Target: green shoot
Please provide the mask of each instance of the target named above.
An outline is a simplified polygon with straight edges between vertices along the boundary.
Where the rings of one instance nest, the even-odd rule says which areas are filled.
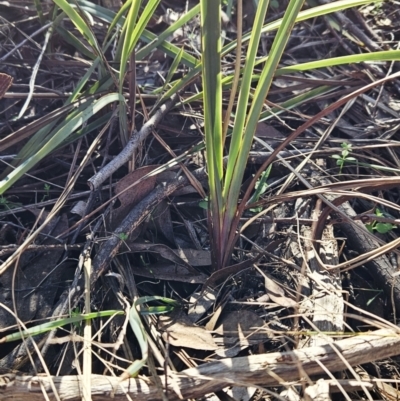
[[[51,185],[50,185],[46,183],[45,185],[44,183],[44,188],[45,192],[44,196],[42,198],[42,202],[47,198],[49,198],[50,194],[49,192],[51,188]]]
[[[304,1],[291,0],[288,5],[284,16],[280,24],[271,49],[263,67],[255,90],[253,86],[253,75],[257,57],[261,35],[269,1],[259,1],[249,42],[245,63],[241,77],[241,83],[233,126],[226,169],[223,168],[223,151],[225,139],[222,128],[222,103],[221,38],[221,1],[213,0],[201,0],[202,38],[202,67],[205,142],[210,194],[209,206],[210,216],[209,220],[213,247],[212,253],[214,269],[221,269],[229,263],[234,242],[238,220],[238,207],[244,173],[256,128],[265,105],[265,101],[275,73],[293,27]]]
[[[260,198],[266,191],[268,187],[268,185],[266,182],[269,176],[271,171],[272,165],[269,165],[267,169],[262,173],[260,177],[257,181],[255,185],[255,192],[249,200],[248,202],[249,204],[257,202]],[[251,208],[250,211],[254,213],[258,213],[262,211],[262,207],[254,207],[256,208]]]
[[[75,325],[80,322],[87,320],[90,320],[95,318],[115,316],[118,315],[123,315],[125,311],[114,310],[95,312],[90,313],[86,314],[80,314],[75,310],[71,312],[71,317],[59,319],[28,328],[27,330],[18,331],[18,332],[10,334],[0,339],[0,343],[16,341],[33,336],[45,333],[52,330],[65,326],[69,324]]]
[[[342,151],[340,155],[332,155],[331,158],[336,159],[336,163],[339,167],[339,174],[341,174],[345,162],[354,161],[358,161],[353,157],[349,156],[349,155],[352,151],[352,144],[344,142],[341,144],[342,150]]]
[[[22,206],[22,203],[15,203],[10,201],[2,195],[0,195],[0,209],[10,210],[14,208],[16,208]]]
[[[371,223],[366,224],[366,228],[367,228],[369,232],[373,233],[375,231],[381,234],[385,234],[396,228],[397,228],[397,226],[393,224],[385,222],[372,221]],[[377,207],[374,214],[378,217],[386,217],[384,213],[378,208]]]
[[[207,196],[206,198],[200,201],[199,203],[199,207],[203,209],[208,210],[209,206],[209,200]]]
[[[374,290],[378,293],[375,295],[366,302],[366,306],[368,306],[372,304],[378,296],[379,297],[383,292],[383,290]]]
[[[129,235],[125,233],[119,233],[118,236],[122,241],[126,241],[128,239]]]

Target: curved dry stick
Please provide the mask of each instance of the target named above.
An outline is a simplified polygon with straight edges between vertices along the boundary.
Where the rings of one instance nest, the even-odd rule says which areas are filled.
[[[167,103],[163,104],[156,112],[142,127],[138,132],[134,133],[124,148],[114,159],[88,180],[88,184],[91,190],[94,191],[98,189],[102,183],[121,167],[130,160],[134,152],[157,125],[170,109],[174,106],[178,99],[178,94],[174,94]]]

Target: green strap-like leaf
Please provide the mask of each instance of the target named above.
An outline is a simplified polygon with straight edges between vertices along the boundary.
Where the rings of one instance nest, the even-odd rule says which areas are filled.
[[[28,171],[35,165],[64,141],[77,129],[90,118],[107,105],[113,102],[124,102],[123,96],[117,93],[113,93],[104,96],[96,101],[89,101],[85,109],[75,114],[69,121],[62,125],[58,131],[50,138],[43,145],[37,152],[26,160],[5,177],[0,183],[0,195],[2,194],[21,177],[24,173]]]
[[[115,310],[106,311],[94,312],[87,314],[77,314],[73,316],[56,320],[38,325],[28,329],[8,335],[0,339],[0,343],[16,341],[33,336],[39,335],[66,325],[78,323],[85,320],[89,320],[97,318],[121,315],[125,315],[125,311]]]
[[[97,41],[91,30],[88,26],[86,22],[72,6],[65,0],[53,0],[68,16],[82,35],[83,35],[92,47],[97,51],[98,55],[102,54],[101,53]]]

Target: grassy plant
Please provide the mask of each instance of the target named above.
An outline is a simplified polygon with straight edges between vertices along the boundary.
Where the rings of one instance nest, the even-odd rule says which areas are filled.
[[[145,28],[161,0],[126,0],[117,14],[88,0],[54,0],[55,6],[51,14],[43,14],[39,0],[34,1],[42,25],[46,22],[43,18],[50,18],[58,34],[75,49],[78,54],[90,61],[91,65],[75,86],[73,92],[55,118],[31,132],[32,136],[20,152],[10,168],[0,176],[0,207],[8,209],[14,206],[2,195],[19,179],[52,152],[91,132],[104,128],[116,114],[119,119],[121,145],[125,144],[133,130],[136,84],[134,80],[135,60],[142,60],[154,50],[159,49],[166,53],[173,61],[163,84],[152,93],[159,95],[155,108],[201,75],[203,85],[190,97],[182,97],[182,105],[203,100],[205,139],[168,166],[174,165],[206,147],[209,196],[199,204],[208,209],[214,270],[229,265],[238,234],[238,224],[244,209],[254,202],[258,201],[267,188],[266,182],[270,173],[272,158],[255,174],[252,184],[243,196],[242,187],[243,179],[257,124],[335,90],[335,86],[322,85],[300,93],[270,109],[266,102],[273,79],[282,75],[347,64],[366,62],[400,60],[400,51],[380,51],[313,61],[294,65],[279,66],[281,58],[295,23],[352,7],[367,4],[371,0],[342,0],[300,11],[304,0],[290,0],[283,18],[264,25],[268,10],[279,8],[279,2],[274,0],[246,0],[258,5],[252,30],[243,36],[238,32],[238,39],[223,46],[221,42],[221,7],[224,3],[230,11],[236,2],[232,0],[204,0],[157,36]],[[147,335],[138,313],[164,313],[174,308],[176,304],[162,297],[144,297],[131,304],[129,322],[138,342],[142,356],[127,369],[126,376],[135,376],[146,362],[148,352]],[[191,54],[167,41],[172,32],[200,13],[202,25],[202,49]],[[88,314],[74,313],[68,318],[34,327],[1,340],[0,342],[17,340],[54,329],[67,324],[81,325],[82,321],[119,314],[123,311],[107,311]],[[355,162],[360,166],[367,166],[399,174],[399,170],[359,162],[353,157],[351,144],[342,143],[342,153],[333,156],[341,172],[345,163]],[[384,214],[376,208],[376,219],[366,227],[372,232],[386,233],[397,226],[383,220]],[[276,31],[275,40],[267,55],[259,54],[261,34]],[[227,72],[222,68],[222,58],[237,49],[235,73]],[[109,27],[101,44],[90,24],[97,19]],[[140,303],[160,300],[170,304],[141,310]],[[64,28],[60,22],[68,17],[77,29],[72,32]],[[185,68],[184,78],[173,80],[180,66]],[[105,56],[115,44],[115,52],[110,61]],[[144,267],[151,263],[140,253],[140,259]],[[120,232],[119,239],[125,241],[129,235]],[[237,0],[237,13],[239,18],[241,0]],[[126,95],[127,84],[134,92]],[[46,193],[42,200],[49,196],[49,187],[45,187]],[[136,49],[139,42],[146,43],[142,48]],[[224,99],[224,91],[233,93]],[[259,212],[259,208],[252,208],[251,212]],[[222,163],[227,155],[227,164]]]
[[[205,53],[201,59],[166,41],[172,32],[182,26],[199,12],[200,6],[195,6],[158,36],[145,29],[146,23],[155,9],[157,1],[146,2],[134,1],[125,2],[121,10],[117,13],[86,0],[77,0],[71,3],[64,0],[56,0],[54,11],[47,17],[53,19],[58,34],[93,61],[91,66],[76,87],[73,93],[63,106],[72,109],[66,118],[55,120],[39,129],[18,155],[12,163],[13,171],[9,169],[0,177],[0,195],[4,192],[36,164],[51,152],[107,123],[111,113],[100,116],[96,115],[100,108],[90,115],[90,121],[85,128],[80,128],[87,122],[87,118],[75,120],[78,124],[72,129],[68,124],[78,113],[93,110],[93,96],[98,97],[106,91],[119,93],[120,97],[112,99],[119,104],[119,112],[121,139],[124,144],[132,127],[128,127],[125,99],[121,96],[127,62],[139,38],[148,44],[137,52],[135,60],[141,60],[157,47],[173,58],[181,60],[182,64],[191,69],[184,78],[171,83],[170,87],[161,97],[160,102],[164,101],[194,79],[201,71],[209,58]],[[400,50],[390,50],[319,60],[277,69],[268,67],[270,74],[277,76],[283,74],[352,63],[375,61],[391,61],[400,59]],[[261,82],[267,74],[254,74],[250,64],[254,66],[272,62],[273,57],[277,62],[277,55],[269,54],[268,59],[264,57],[247,63],[239,72],[241,77],[245,80],[239,97],[241,110],[236,116],[234,126],[239,127],[241,118],[246,118],[251,115],[256,116],[255,109],[248,113],[246,100],[250,100],[248,82],[250,75],[253,82]],[[296,22],[302,21],[349,8],[372,3],[367,0],[342,0],[311,8],[298,13]],[[263,34],[278,29],[283,23],[282,19],[263,25],[262,18],[258,17],[256,29],[243,36],[243,44],[250,43],[248,56],[255,57],[258,44],[259,28]],[[281,106],[287,110],[334,88],[322,86],[285,102]],[[91,18],[96,18],[110,25],[103,44],[99,43],[90,27]],[[103,54],[118,39],[118,50],[113,61],[120,65],[120,70],[112,69]],[[73,22],[81,36],[76,36],[62,27],[60,23],[66,16]],[[234,50],[239,45],[233,40],[218,51],[222,57]],[[271,111],[263,109],[258,119],[264,120],[283,111],[278,108]],[[235,76],[229,75],[225,77],[220,76],[224,89],[231,88]],[[253,123],[250,119],[244,136],[247,144]],[[98,76],[95,83],[87,87],[88,80],[97,72]],[[227,170],[227,178],[232,177],[232,167],[237,161],[236,157]],[[258,2],[258,9],[266,9],[267,2],[263,0]],[[258,99],[251,100],[254,107],[258,108],[261,97],[258,92]],[[110,103],[98,98],[95,103],[102,104],[102,109]],[[210,2],[210,6],[219,9],[220,1]],[[198,94],[185,101],[189,102],[197,99],[204,94]],[[203,15],[204,22],[211,21],[208,17]],[[235,203],[231,196],[229,208]],[[237,143],[237,128],[235,128],[235,143]],[[291,32],[282,32],[288,38]],[[213,28],[216,33],[219,22]],[[47,146],[50,141],[56,146]],[[264,94],[268,91],[263,86]],[[231,187],[227,185],[226,190]]]
[[[253,75],[262,29],[269,1],[259,1],[246,56],[246,60],[241,77],[241,83],[233,126],[226,170],[223,169],[223,149],[225,145],[225,139],[222,129],[222,87],[220,23],[221,19],[221,2],[214,0],[201,0],[202,33],[202,64],[203,94],[205,129],[205,137],[210,194],[210,216],[209,223],[213,246],[213,263],[215,269],[223,268],[230,261],[236,230],[234,220],[237,215],[241,186],[255,130],[276,69],[289,37],[289,33],[304,2],[291,0],[280,25],[269,55],[262,70],[255,91],[252,91]]]
[[[146,26],[160,1],[127,1],[117,13],[86,0],[67,1],[55,0],[56,7],[48,18],[52,18],[57,32],[80,52],[88,57],[93,63],[65,104],[69,109],[67,117],[56,119],[38,130],[21,151],[13,163],[13,167],[3,174],[0,183],[0,195],[13,185],[16,181],[51,152],[107,123],[113,113],[98,113],[114,103],[118,104],[120,125],[121,142],[125,143],[133,127],[133,122],[127,122],[127,115],[133,116],[132,111],[126,112],[127,104],[123,91],[126,74],[133,65],[128,65],[133,59],[141,60],[157,47],[175,60],[171,72],[181,63],[190,70],[182,79],[172,81],[172,73],[167,77],[166,84],[158,89],[160,96],[158,105],[183,88],[202,72],[203,92],[186,99],[186,103],[204,97],[205,141],[209,179],[210,232],[213,249],[214,268],[220,268],[229,264],[236,235],[240,212],[241,185],[256,124],[319,95],[331,91],[333,87],[321,86],[284,102],[270,111],[264,105],[273,78],[284,74],[359,62],[400,60],[400,51],[396,50],[373,52],[320,60],[279,68],[279,62],[294,23],[372,2],[367,0],[342,0],[300,11],[303,1],[290,1],[283,18],[264,25],[269,2],[265,0],[259,0],[253,29],[237,42],[233,40],[222,47],[221,38],[220,16],[222,2],[232,8],[233,1],[203,0],[158,36],[146,30]],[[201,10],[203,48],[200,56],[195,53],[191,54],[167,41],[169,35],[196,15]],[[224,76],[220,59],[237,48],[240,54],[241,46],[247,46],[245,64],[236,66],[234,74]],[[222,124],[223,90],[231,90],[237,97],[233,120]],[[268,56],[257,57],[261,34],[278,30]],[[103,42],[99,43],[91,27],[91,22],[95,17],[110,26]],[[62,28],[60,24],[63,18],[69,18],[78,30],[79,36]],[[104,55],[116,41],[117,45],[112,69]],[[342,152],[337,160],[341,168],[352,158]],[[135,47],[139,40],[148,43],[131,58]],[[222,161],[224,151],[228,147],[228,163],[224,170]],[[89,80],[97,73],[96,82],[88,86]],[[228,146],[226,139],[227,129],[230,142]],[[103,92],[114,92],[105,96]],[[255,73],[255,66],[260,72]]]
[[[227,167],[224,171],[222,160],[225,143],[225,137],[222,132],[221,120],[222,110],[222,86],[227,80],[222,79],[221,56],[235,44],[231,43],[221,50],[220,33],[220,12],[221,2],[213,0],[201,0],[202,33],[202,70],[205,137],[210,194],[209,209],[209,224],[213,247],[213,263],[215,269],[220,269],[229,263],[236,238],[237,227],[243,207],[239,207],[241,186],[251,145],[257,124],[261,119],[264,105],[273,77],[285,73],[296,72],[312,68],[319,68],[349,62],[358,62],[365,57],[381,59],[395,55],[384,52],[378,52],[371,55],[364,54],[359,58],[353,56],[310,62],[299,65],[278,69],[279,62],[295,22],[311,15],[316,16],[326,13],[328,5],[300,12],[303,2],[292,0],[287,7],[283,19],[263,27],[263,25],[269,1],[259,1],[252,31],[242,39],[249,42],[244,66],[235,71],[235,76],[240,73],[240,86],[229,146]],[[268,56],[256,61],[261,33],[272,26],[278,30]],[[349,155],[351,149],[346,145],[338,159],[338,164],[342,169],[344,162],[353,159]],[[341,9],[357,3],[339,1],[329,5],[333,8]],[[264,63],[260,74],[254,75],[254,66]],[[232,76],[227,79],[233,82]],[[260,171],[256,178],[263,173]],[[394,56],[400,57],[400,53]]]
[[[127,369],[122,377],[127,377],[136,376],[147,360],[148,352],[147,335],[140,318],[139,313],[143,315],[154,314],[162,314],[170,312],[179,305],[175,300],[159,296],[145,296],[137,299],[132,305],[129,312],[129,323],[138,341],[142,354],[142,358],[137,360],[131,365]],[[71,317],[64,318],[42,324],[4,336],[0,339],[0,343],[12,342],[42,334],[61,327],[71,324],[76,327],[81,322],[97,318],[110,317],[126,314],[124,311],[116,310],[104,311],[82,314],[76,311],[72,312]],[[158,301],[166,304],[159,306],[151,306],[145,307],[143,304],[154,301]]]

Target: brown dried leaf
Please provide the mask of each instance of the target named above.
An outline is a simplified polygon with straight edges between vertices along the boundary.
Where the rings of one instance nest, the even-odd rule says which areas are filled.
[[[139,184],[134,186],[128,190],[117,196],[121,203],[121,207],[131,206],[139,202],[152,191],[154,187],[156,182],[156,176],[151,176]],[[116,185],[115,189],[115,193],[118,194],[135,182],[139,180],[144,176],[152,171],[159,166],[151,165],[137,169],[128,174],[119,181]]]
[[[176,245],[175,241],[172,221],[169,203],[164,200],[158,204],[154,210],[152,214],[152,222],[156,225],[157,232],[161,232],[166,239],[172,243]]]
[[[265,322],[254,312],[246,310],[237,311],[231,312],[223,317],[220,324],[214,332],[222,336],[222,339],[216,339],[217,344],[222,341],[220,348],[217,352],[218,355],[226,357],[232,357],[237,355],[242,350],[251,345],[258,344],[267,340],[268,338],[268,334],[266,334],[265,330],[261,331],[259,329],[265,326]]]
[[[129,189],[122,193],[121,192],[159,166],[152,165],[140,168],[131,172],[124,177],[116,184],[115,191],[121,203],[120,207],[119,207],[113,211],[111,229],[115,229],[129,212],[133,206],[140,202],[145,197],[154,189],[156,182],[156,176],[151,176]]]
[[[203,289],[209,286],[213,286],[228,278],[231,275],[239,273],[239,272],[248,268],[252,266],[262,256],[261,254],[256,257],[252,259],[241,262],[235,265],[230,266],[216,271],[210,276],[204,285]]]
[[[239,340],[245,344],[250,345],[250,340],[258,342],[268,340],[265,331],[258,331],[256,330],[265,326],[265,321],[255,313],[249,310],[232,311],[221,319],[221,324],[216,328],[215,333],[225,337],[230,337]]]
[[[174,264],[162,263],[158,263],[143,267],[133,267],[132,270],[134,274],[142,277],[146,277],[152,279],[167,280],[171,281],[184,282],[194,284],[202,284],[206,281],[207,277],[206,275],[186,269],[187,268]]]
[[[154,244],[147,242],[133,242],[127,241],[126,243],[129,248],[130,252],[151,252],[156,253],[168,260],[182,266],[186,267],[186,269],[192,272],[196,273],[196,270],[193,269],[191,265],[177,255],[176,251],[173,250],[166,245],[162,244]]]
[[[283,288],[270,278],[264,273],[263,274],[265,281],[265,288],[268,295],[272,301],[281,306],[289,308],[294,308],[297,304],[293,299],[286,297]]]
[[[158,327],[163,332],[162,336],[164,340],[174,346],[194,349],[214,351],[219,347],[215,343],[211,334],[206,330],[203,327],[195,326],[181,310],[174,312],[169,316],[160,316]]]
[[[207,311],[211,306],[213,306],[216,300],[217,293],[213,290],[209,290],[202,292],[196,292],[191,295],[190,300],[190,306],[188,312],[188,317],[190,321],[194,323],[198,321]]]
[[[175,251],[181,258],[183,260],[190,264],[192,266],[206,266],[211,265],[211,252],[206,250],[200,250],[185,248],[187,249],[178,249]]]
[[[11,85],[13,81],[13,79],[10,75],[2,73],[0,73],[0,99],[3,98],[5,94]]]

